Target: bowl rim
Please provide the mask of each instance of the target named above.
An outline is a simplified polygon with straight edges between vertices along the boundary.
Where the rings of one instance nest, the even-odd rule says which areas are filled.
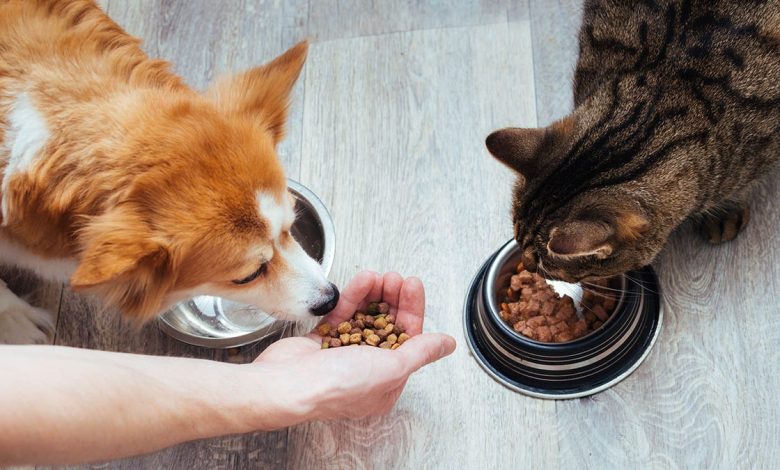
[[[472,330],[472,315],[479,315],[475,312],[479,297],[483,290],[482,282],[486,281],[486,275],[489,265],[497,254],[496,252],[485,259],[477,272],[471,279],[464,302],[462,319],[466,342],[469,351],[481,369],[496,382],[510,390],[530,397],[549,400],[561,400],[581,398],[597,394],[618,384],[628,377],[642,365],[654,348],[663,327],[664,305],[662,300],[660,282],[654,287],[658,290],[654,293],[658,296],[658,310],[654,330],[650,339],[645,348],[632,365],[609,381],[592,388],[568,393],[556,393],[519,385],[515,380],[503,374],[492,365],[476,344],[475,334]]]
[[[615,318],[620,316],[615,314],[619,312],[625,302],[625,297],[627,281],[624,275],[613,276],[619,278],[622,286],[620,295],[614,308],[607,319],[599,328],[572,340],[560,343],[539,341],[527,337],[516,331],[500,317],[498,305],[496,298],[497,294],[492,287],[499,276],[502,268],[513,253],[520,251],[519,245],[515,239],[510,239],[485,262],[485,266],[483,286],[483,295],[489,314],[501,330],[512,337],[526,343],[537,347],[558,348],[573,346],[583,343],[596,335],[605,331]],[[490,296],[486,294],[490,288]]]
[[[331,214],[319,197],[303,184],[288,178],[287,183],[287,189],[295,194],[296,199],[302,199],[312,206],[318,217],[318,221],[323,233],[323,250],[322,259],[320,263],[326,276],[329,276],[335,257],[335,228]],[[156,322],[161,330],[169,336],[177,340],[191,345],[216,349],[222,349],[238,347],[253,343],[260,339],[259,333],[263,332],[264,328],[245,334],[223,338],[217,338],[186,333],[176,327],[165,316],[177,305],[187,302],[193,299],[187,299],[172,306],[164,312],[157,316]]]

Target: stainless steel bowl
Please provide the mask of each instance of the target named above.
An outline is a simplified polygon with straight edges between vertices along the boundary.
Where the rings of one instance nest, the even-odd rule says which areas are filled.
[[[200,296],[177,304],[159,317],[158,326],[167,334],[185,343],[212,348],[230,348],[249,344],[279,333],[291,326],[291,322],[278,320],[255,307],[249,306],[212,296]],[[288,189],[296,200],[295,209],[297,216],[291,230],[293,236],[308,254],[319,261],[326,275],[330,272],[335,254],[335,229],[330,215],[324,205],[314,193],[304,186],[292,180],[288,180]]]
[[[505,288],[522,253],[519,247],[512,239],[486,261],[473,281],[468,293],[464,309],[464,318],[467,341],[474,357],[486,372],[500,383],[520,393],[540,398],[563,399],[580,397],[595,394],[618,383],[632,373],[648,355],[660,331],[662,316],[658,284],[654,272],[649,267],[616,277],[613,281],[620,294],[615,310],[602,327],[578,339],[563,343],[544,343],[530,339],[516,332],[500,318],[498,296]],[[568,285],[569,289],[577,290],[577,285]]]

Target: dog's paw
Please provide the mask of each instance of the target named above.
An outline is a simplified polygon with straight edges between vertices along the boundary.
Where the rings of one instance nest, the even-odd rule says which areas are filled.
[[[730,241],[736,238],[737,236],[749,222],[750,214],[749,206],[744,203],[732,201],[727,201],[716,207],[699,214],[696,220],[699,230],[703,237],[711,244],[718,244]]]
[[[31,306],[15,295],[0,280],[0,344],[49,344],[53,338],[55,329],[52,315],[45,310]]]

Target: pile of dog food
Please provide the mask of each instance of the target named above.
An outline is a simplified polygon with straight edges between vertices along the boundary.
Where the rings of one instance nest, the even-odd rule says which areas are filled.
[[[610,295],[608,281],[598,281],[589,286],[582,298],[582,315],[578,315],[573,301],[570,297],[558,295],[542,276],[526,271],[521,263],[516,266],[516,274],[512,275],[505,294],[505,301],[500,304],[501,318],[517,332],[531,339],[543,342],[561,343],[580,338],[600,328],[609,317],[616,306],[615,296]],[[596,292],[597,288],[604,288],[604,293]]]
[[[373,302],[369,304],[366,312],[356,311],[351,320],[340,323],[335,329],[329,323],[323,323],[316,328],[322,339],[322,349],[334,348],[344,346],[354,346],[365,345],[394,350],[410,338],[402,326],[395,323],[395,317],[390,311],[389,303],[384,302]]]

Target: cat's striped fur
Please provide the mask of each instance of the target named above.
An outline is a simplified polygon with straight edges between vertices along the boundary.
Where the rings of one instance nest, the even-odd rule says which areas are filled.
[[[670,232],[686,218],[697,214],[707,237],[714,243],[732,239],[748,220],[744,197],[752,182],[776,169],[780,142],[780,0],[586,0],[580,37],[580,55],[574,79],[575,110],[571,115],[545,129],[504,129],[488,136],[488,150],[521,174],[515,191],[514,214],[516,239],[525,247],[527,266],[541,268],[555,277],[571,280],[609,275],[648,264],[661,249]]]

